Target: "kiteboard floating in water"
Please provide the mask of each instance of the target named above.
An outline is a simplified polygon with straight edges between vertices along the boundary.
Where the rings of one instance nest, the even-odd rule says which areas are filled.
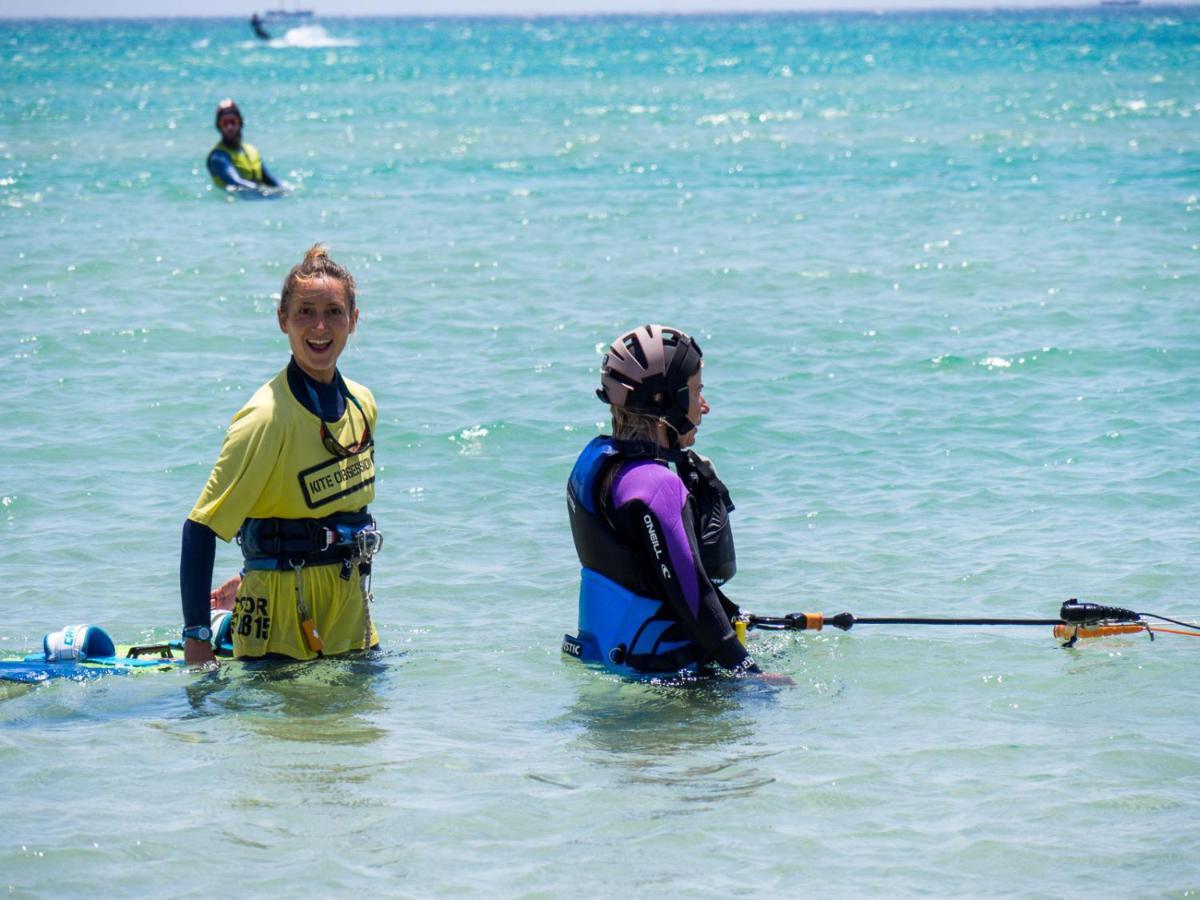
[[[185,667],[182,642],[178,640],[148,645],[116,645],[105,630],[95,625],[70,625],[44,636],[42,653],[0,661],[0,681],[28,684],[37,684],[57,679],[88,680],[109,675],[123,675],[151,670],[170,670]],[[214,653],[223,656],[232,656],[231,627],[231,612],[224,610],[213,612],[212,623]]]

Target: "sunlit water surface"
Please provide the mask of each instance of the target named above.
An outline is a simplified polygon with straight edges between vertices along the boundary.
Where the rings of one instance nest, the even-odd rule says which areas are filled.
[[[574,627],[577,572],[562,495],[571,460],[605,417],[593,394],[601,344],[645,320],[678,324],[703,342],[709,414],[699,439],[734,492],[740,572],[729,593],[757,612],[1051,617],[1069,596],[1189,618],[1200,613],[1198,370],[1200,366],[1200,18],[1193,6],[1048,13],[547,20],[330,20],[256,44],[243,20],[0,24],[0,232],[5,250],[0,310],[0,571],[6,588],[0,654],[34,652],[46,630],[91,620],[126,642],[176,634],[179,529],[212,464],[231,413],[287,360],[272,310],[285,271],[318,239],[358,275],[362,318],[342,370],[373,388],[380,405],[377,515],[388,538],[374,584],[383,651],[368,659],[119,678],[7,690],[0,704],[1,885],[13,893],[204,894],[599,895],[867,894],[1186,895],[1200,890],[1197,640],[1132,636],[1061,650],[1045,629],[858,628],[846,633],[751,635],[755,656],[797,682],[785,691],[722,679],[685,687],[623,683],[560,657],[560,635]],[[203,165],[216,101],[232,94],[246,113],[248,137],[296,191],[280,202],[227,202],[210,189]],[[219,547],[219,573],[237,569],[237,548]]]

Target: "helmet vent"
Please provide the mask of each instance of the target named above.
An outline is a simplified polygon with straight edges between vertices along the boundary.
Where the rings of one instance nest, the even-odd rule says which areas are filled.
[[[637,362],[642,369],[646,369],[649,367],[648,360],[640,342],[634,334],[629,334],[624,338],[623,345],[625,349]]]

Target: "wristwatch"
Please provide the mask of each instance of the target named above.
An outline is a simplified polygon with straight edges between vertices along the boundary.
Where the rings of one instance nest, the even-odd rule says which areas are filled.
[[[186,627],[182,630],[182,637],[185,641],[188,638],[204,642],[209,642],[212,637],[212,631],[210,627],[202,625]]]

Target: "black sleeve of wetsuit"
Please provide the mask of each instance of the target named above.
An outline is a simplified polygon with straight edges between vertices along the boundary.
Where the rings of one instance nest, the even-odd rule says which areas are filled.
[[[682,523],[690,548],[700,596],[698,615],[692,615],[679,580],[677,561],[671,559],[664,539],[665,529],[651,508],[641,501],[634,501],[626,508],[631,514],[628,520],[638,533],[639,543],[649,562],[647,566],[679,619],[717,663],[727,669],[744,672],[760,671],[743,645],[738,640],[721,601],[719,593],[708,578],[700,563],[699,545],[692,522],[690,503],[682,516]],[[656,539],[660,543],[656,551]]]
[[[280,183],[268,170],[265,164],[263,164],[262,169],[263,179],[262,183],[271,187],[279,187]]]
[[[188,519],[183,526],[180,571],[180,580],[184,627],[210,625],[210,600],[215,553],[216,534],[206,526]]]

